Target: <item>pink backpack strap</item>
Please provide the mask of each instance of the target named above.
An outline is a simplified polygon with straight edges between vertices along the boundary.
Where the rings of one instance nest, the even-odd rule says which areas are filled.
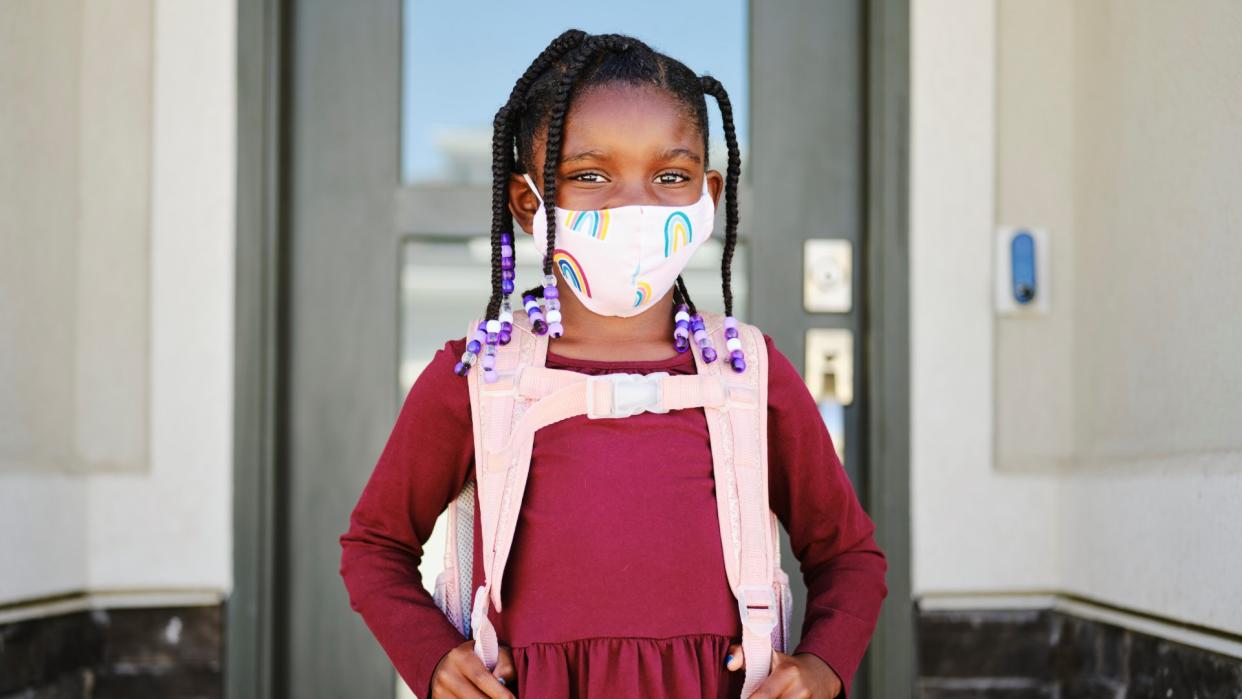
[[[770,672],[774,637],[783,637],[783,600],[779,598],[775,570],[779,568],[779,547],[768,494],[767,433],[767,354],[761,331],[753,325],[739,323],[739,334],[748,369],[738,374],[722,359],[706,364],[697,343],[691,343],[699,373],[722,378],[728,386],[729,399],[722,405],[705,407],[712,449],[720,529],[728,580],[737,600],[743,631],[742,639],[746,676],[741,696],[747,698]],[[723,314],[704,312],[705,329],[717,346],[723,346]]]
[[[520,400],[516,390],[516,380],[521,366],[544,365],[547,348],[547,336],[534,335],[524,311],[516,311],[514,315],[512,338],[508,344],[497,347],[496,369],[497,381],[486,383],[477,369],[468,373],[475,451],[475,480],[478,493],[483,562],[486,579],[475,591],[471,616],[476,653],[490,670],[494,668],[498,657],[498,641],[496,631],[487,614],[488,599],[501,611],[498,580],[497,560],[502,568],[513,536],[501,536],[500,522],[507,518],[509,510],[520,507],[529,468],[529,449],[523,459],[516,459],[517,454],[505,454],[505,460],[499,458],[497,448],[508,442],[510,434],[531,401]],[[478,325],[477,319],[469,328],[467,337],[471,336]]]

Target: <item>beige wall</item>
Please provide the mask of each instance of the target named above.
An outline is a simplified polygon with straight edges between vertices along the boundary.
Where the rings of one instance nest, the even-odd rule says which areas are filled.
[[[165,594],[186,590],[218,597],[231,586],[231,470],[235,68],[234,4],[202,0],[121,0],[99,4],[80,0],[18,0],[0,3],[0,325],[0,553],[0,604],[79,591]]]
[[[1242,6],[1226,0],[1166,3],[1149,0],[962,1],[947,13],[937,1],[917,0],[913,4],[911,222],[912,271],[914,564],[916,593],[925,598],[1034,592],[1067,593],[1130,609],[1234,632],[1242,632],[1242,516],[1242,362],[1242,325],[1233,309],[1242,292],[1242,157]],[[997,318],[991,306],[993,229],[999,225],[1043,226],[1049,230],[1052,254],[1052,312],[1037,318]]]
[[[25,1],[0,4],[0,186],[0,309],[0,336],[6,339],[0,355],[0,471],[142,471],[148,467],[149,207],[151,151],[151,1],[131,0],[109,3]]]

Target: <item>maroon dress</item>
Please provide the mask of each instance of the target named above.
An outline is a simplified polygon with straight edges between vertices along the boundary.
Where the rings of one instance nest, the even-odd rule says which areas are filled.
[[[745,673],[724,668],[727,648],[742,639],[737,604],[727,584],[719,534],[708,429],[702,408],[611,419],[570,418],[540,430],[535,437],[530,473],[503,587],[503,613],[488,607],[501,644],[512,648],[519,698],[739,697]],[[438,517],[473,474],[473,445],[467,382],[451,370],[466,345],[464,338],[446,343],[409,391],[391,434],[343,534],[341,569],[352,607],[360,613],[408,686],[427,699],[433,670],[445,653],[466,640],[439,611],[418,574],[423,547]],[[796,369],[765,334],[769,359],[769,474],[771,506],[788,533],[809,592],[801,640],[790,653],[814,653],[839,675],[847,693],[886,594],[886,559],[873,538],[874,525],[862,509],[843,470],[815,404]],[[546,366],[593,374],[620,372],[695,374],[691,353],[648,361],[606,361],[566,358],[549,349]],[[475,586],[483,580],[480,536],[475,525]],[[783,567],[794,575],[796,564],[786,558]]]

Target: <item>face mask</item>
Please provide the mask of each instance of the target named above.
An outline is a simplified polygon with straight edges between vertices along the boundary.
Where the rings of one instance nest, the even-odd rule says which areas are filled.
[[[565,282],[586,308],[599,315],[628,317],[640,314],[655,304],[669,291],[699,246],[711,236],[716,209],[704,179],[702,195],[695,204],[683,207],[634,205],[587,211],[576,211],[556,207],[555,247],[553,261]],[[522,174],[541,204],[534,215],[532,240],[541,259],[547,251],[546,216],[542,198],[529,176]]]

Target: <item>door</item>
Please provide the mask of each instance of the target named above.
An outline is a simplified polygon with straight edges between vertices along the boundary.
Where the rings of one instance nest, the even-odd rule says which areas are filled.
[[[741,242],[735,259],[734,292],[739,316],[759,324],[798,367],[807,362],[808,331],[836,330],[835,356],[824,364],[821,345],[811,345],[813,364],[829,368],[808,378],[824,394],[821,406],[863,502],[868,503],[868,403],[865,356],[868,222],[868,19],[863,2],[727,3],[628,3],[625,13],[566,3],[496,5],[483,9],[425,0],[352,2],[294,0],[282,10],[285,65],[281,176],[283,365],[274,521],[278,534],[272,598],[278,600],[270,649],[273,695],[306,697],[391,697],[404,691],[383,653],[349,603],[337,572],[340,532],[389,432],[405,393],[432,353],[481,310],[486,297],[491,117],[525,64],[563,27],[630,33],[721,79],[732,95],[743,154]],[[703,247],[686,279],[701,306],[719,309],[718,248]],[[812,265],[813,287],[837,299],[831,310],[809,310],[804,303],[803,253],[828,250],[828,269]],[[795,560],[782,531],[783,556],[795,587],[794,638],[799,634],[805,599]],[[438,525],[421,570],[428,585],[439,570],[443,531]],[[718,113],[710,99],[713,167],[725,167]],[[518,280],[536,279],[534,254],[518,245]],[[853,696],[868,696],[865,667]],[[700,27],[702,38],[687,40],[685,27]]]

